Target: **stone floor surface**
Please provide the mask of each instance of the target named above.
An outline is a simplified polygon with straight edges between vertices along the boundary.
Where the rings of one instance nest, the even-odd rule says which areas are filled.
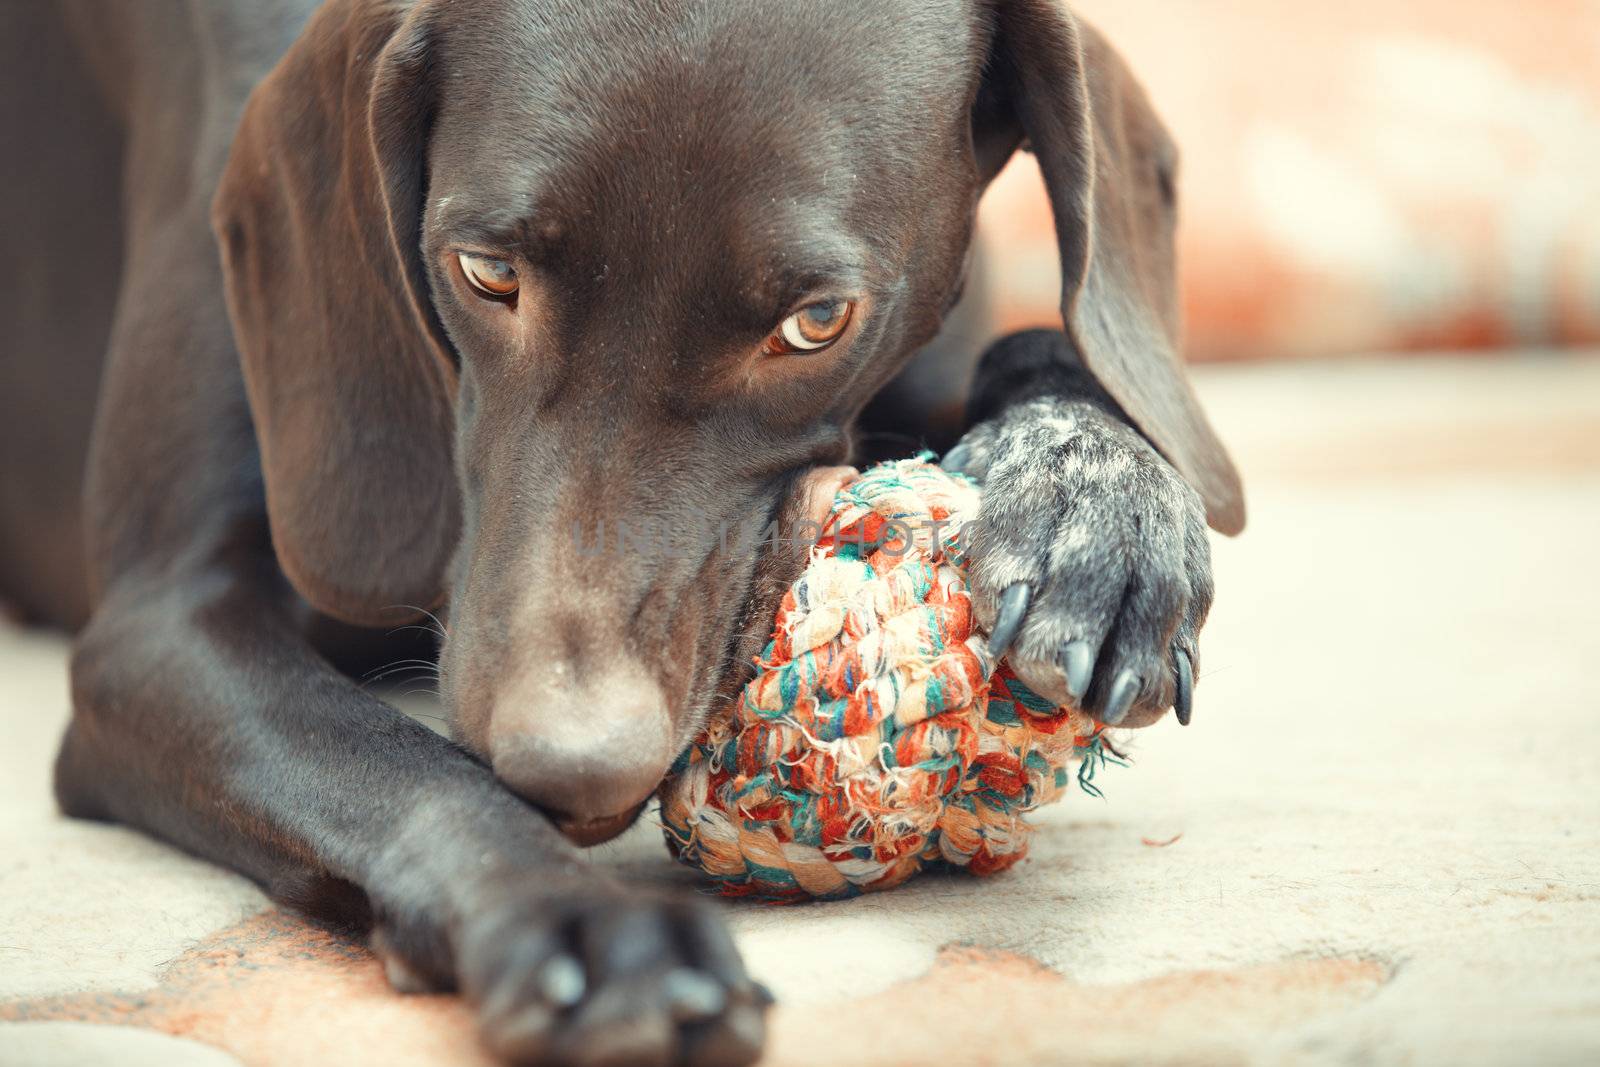
[[[1219,598],[1205,636],[1194,726],[1165,722],[1128,740],[1136,763],[1104,773],[1105,800],[1074,793],[1042,817],[1029,861],[995,880],[931,876],[890,894],[836,905],[728,908],[750,967],[779,994],[768,1064],[1425,1063],[1600,1064],[1600,358],[1530,356],[1513,360],[1381,362],[1209,369],[1198,384],[1247,475],[1252,523],[1243,538],[1215,543]],[[122,829],[62,820],[49,799],[48,766],[68,708],[62,638],[0,628],[0,1065],[482,1064],[466,1011],[454,998],[392,995],[370,956],[275,909],[245,880]],[[649,820],[599,854],[643,879],[681,881]]]

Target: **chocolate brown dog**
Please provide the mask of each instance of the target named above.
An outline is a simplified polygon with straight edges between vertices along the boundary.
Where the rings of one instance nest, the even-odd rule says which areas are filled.
[[[4,319],[10,339],[0,397],[0,591],[37,615],[81,627],[72,664],[74,715],[58,760],[57,793],[67,813],[128,823],[239,870],[310,913],[366,926],[401,985],[460,988],[480,1006],[486,1042],[516,1062],[747,1063],[760,1049],[765,1005],[714,912],[697,901],[649,897],[586,868],[573,847],[621,832],[720,693],[736,686],[797,556],[792,547],[750,552],[713,538],[691,552],[586,554],[572,532],[596,517],[706,527],[807,516],[874,432],[954,445],[918,397],[960,385],[909,378],[962,291],[978,196],[1019,146],[1037,153],[1057,218],[1065,330],[1014,335],[982,356],[953,464],[985,482],[985,508],[972,536],[977,612],[1035,688],[1131,726],[1190,711],[1197,638],[1212,596],[1205,523],[1232,533],[1244,522],[1238,479],[1187,388],[1176,353],[1174,147],[1109,46],[1052,0],[328,0],[154,0],[7,7],[8,85]],[[438,662],[456,744],[417,726],[329,664],[428,609],[448,618]]]

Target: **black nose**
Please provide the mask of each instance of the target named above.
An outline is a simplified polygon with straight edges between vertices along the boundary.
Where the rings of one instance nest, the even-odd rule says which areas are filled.
[[[507,694],[497,701],[491,717],[489,745],[492,770],[509,788],[549,813],[567,834],[584,845],[620,833],[654,791],[673,760],[671,720],[658,687],[649,681],[612,677],[573,689],[553,687],[532,698]]]

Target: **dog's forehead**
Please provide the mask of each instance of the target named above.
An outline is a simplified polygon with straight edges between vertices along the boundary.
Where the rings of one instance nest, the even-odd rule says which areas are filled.
[[[468,43],[478,53],[547,68],[569,62],[581,67],[594,58],[607,57],[615,70],[642,66],[667,56],[706,66],[721,58],[738,63],[742,57],[782,64],[782,72],[863,70],[875,62],[904,76],[925,64],[937,64],[941,53],[959,49],[985,18],[977,0],[725,0],[475,0],[470,3],[450,3],[439,9],[438,23],[451,39]],[[603,78],[610,71],[591,68],[589,76]]]
[[[922,169],[949,159],[949,142],[966,136],[968,102],[978,74],[981,34],[965,0],[816,0],[608,0],[579,4],[524,0],[456,7],[444,35],[440,116],[431,153],[440,187],[462,192],[456,208],[508,229],[536,220],[539,228],[602,226],[635,242],[643,235],[689,257],[698,241],[709,257],[743,241],[754,259],[811,231],[865,230],[852,217],[887,235],[899,215],[910,214],[904,191]]]
[[[445,110],[465,110],[506,137],[557,142],[601,131],[643,137],[714,125],[756,130],[828,115],[846,121],[863,136],[890,142],[956,114],[975,81],[982,34],[972,0],[684,0],[483,0],[442,9],[443,94]]]

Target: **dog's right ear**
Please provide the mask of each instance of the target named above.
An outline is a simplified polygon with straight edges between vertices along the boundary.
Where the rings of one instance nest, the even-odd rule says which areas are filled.
[[[311,19],[297,42],[250,96],[213,207],[213,225],[221,248],[228,303],[259,443],[273,542],[282,567],[297,590],[318,610],[356,624],[388,624],[441,601],[459,529],[459,494],[452,457],[456,365],[429,297],[419,250],[427,136],[432,113],[430,4],[401,5],[389,0],[330,0]]]
[[[1175,150],[1135,79],[1113,49],[1088,27],[1079,23],[1061,0],[991,0],[992,41],[973,105],[973,153],[980,184],[994,177],[1017,147],[1026,142],[1039,162],[1053,212],[1063,280],[1061,310],[1066,333],[1087,368],[1151,442],[1201,495],[1211,527],[1231,536],[1245,526],[1245,503],[1238,473],[1205,416],[1185,374],[1180,354],[1172,227],[1175,216]]]

